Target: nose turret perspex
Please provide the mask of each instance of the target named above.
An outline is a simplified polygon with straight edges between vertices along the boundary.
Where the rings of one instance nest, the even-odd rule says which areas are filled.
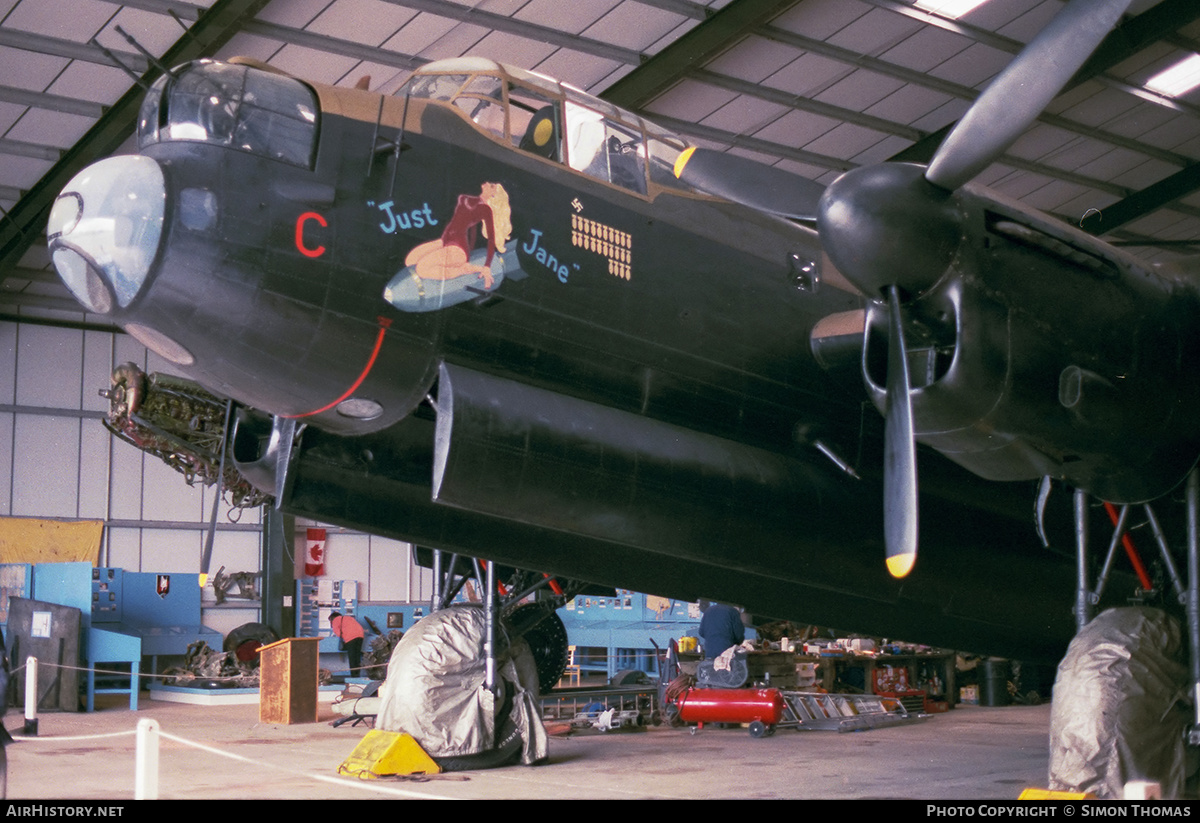
[[[146,283],[161,239],[165,205],[165,188],[163,174],[157,162],[145,156],[127,155],[104,159],[86,168],[69,182],[52,207],[47,227],[47,233],[52,260],[61,278],[79,302],[89,311],[106,314],[129,305]]]

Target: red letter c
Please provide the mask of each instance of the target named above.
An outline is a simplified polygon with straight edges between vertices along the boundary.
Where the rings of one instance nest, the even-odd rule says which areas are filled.
[[[321,227],[327,227],[327,221],[319,214],[315,212],[307,212],[300,215],[297,220],[295,234],[295,243],[298,250],[307,257],[314,258],[318,257],[324,253],[326,249],[324,245],[319,245],[315,248],[311,249],[305,246],[303,239],[303,229],[305,221],[312,219],[318,222]]]

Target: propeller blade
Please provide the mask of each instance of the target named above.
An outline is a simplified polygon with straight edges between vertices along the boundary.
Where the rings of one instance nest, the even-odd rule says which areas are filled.
[[[766,212],[798,220],[815,220],[817,204],[824,189],[822,185],[802,176],[729,153],[696,147],[691,147],[683,152],[675,162],[674,173],[679,179],[700,191]]]
[[[918,525],[916,450],[907,350],[902,325],[900,288],[892,285],[888,293],[888,331],[889,335],[884,466],[885,528],[886,561],[889,572],[896,578],[907,576],[916,562]]]
[[[927,180],[952,192],[972,179],[1001,155],[1026,130],[1073,76],[1112,29],[1130,4],[1130,0],[1071,0],[1059,13],[992,82],[940,146],[926,173]]]

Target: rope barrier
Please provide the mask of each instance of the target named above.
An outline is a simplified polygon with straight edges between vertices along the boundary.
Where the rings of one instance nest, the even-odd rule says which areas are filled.
[[[388,786],[380,786],[368,781],[345,779],[312,773],[302,773],[284,767],[258,761],[239,755],[222,751],[209,745],[188,740],[162,731],[161,737],[233,760],[257,765],[278,772],[342,786],[352,786],[390,795],[418,799],[437,799],[448,800],[453,798],[409,791]]]
[[[157,742],[151,738],[157,736],[185,746],[241,763],[248,764],[298,778],[345,787],[352,787],[382,795],[415,799],[434,799],[449,800],[454,798],[423,792],[412,791],[361,779],[352,780],[310,772],[303,772],[225,751],[213,746],[160,730],[157,720],[143,719],[138,722],[139,728],[111,733],[50,738],[14,738],[17,742],[47,744],[85,741],[123,737],[137,736],[135,799],[158,799],[158,761]],[[464,780],[465,776],[453,775],[451,779]],[[430,778],[422,775],[421,782],[427,782]]]
[[[247,675],[225,676],[216,675],[212,676],[189,673],[185,674],[156,674],[143,672],[133,673],[129,671],[109,670],[51,662],[39,661],[39,666],[48,667],[107,675],[166,680],[173,679],[187,682],[192,680],[201,679],[208,681],[235,681],[245,679]],[[345,669],[350,672],[364,672],[371,669],[378,668],[378,666],[361,666],[356,669]],[[10,675],[15,674],[26,668],[25,663],[10,669]]]
[[[454,798],[436,796],[425,793],[409,792],[389,786],[369,783],[362,780],[350,780],[308,772],[301,772],[221,750],[215,747],[159,730],[158,734],[163,738],[215,755],[298,777],[345,786],[352,786],[382,793],[422,799],[450,799]],[[79,735],[49,738],[43,737],[32,738],[14,737],[14,742],[51,744],[81,742],[122,737],[137,736],[137,728],[123,731],[90,735]],[[440,780],[451,780],[457,782],[465,782],[470,779],[467,775],[449,774],[436,776]],[[412,777],[412,782],[429,782],[435,778],[427,775],[418,775]],[[392,776],[385,776],[380,778],[386,780]]]
[[[13,742],[24,743],[46,743],[75,742],[134,735],[134,730],[125,731],[97,734],[46,738],[42,737],[13,736]]]
[[[158,799],[158,738],[162,737],[177,743],[239,762],[253,765],[299,778],[346,787],[353,787],[378,794],[415,799],[455,799],[421,792],[408,791],[371,781],[353,780],[307,772],[301,772],[221,750],[213,746],[162,731],[157,721],[145,718],[139,721],[136,729],[102,734],[47,738],[37,736],[36,718],[31,728],[29,710],[27,706],[26,734],[31,736],[13,737],[18,742],[62,743],[121,737],[135,735],[137,739],[135,754],[135,799]],[[11,674],[24,669],[36,679],[37,667],[42,666],[72,670],[129,676],[130,672],[114,672],[55,663],[44,663],[28,657],[26,663],[12,670]],[[36,685],[27,685],[27,698],[36,692]],[[422,782],[430,779],[422,775]],[[204,678],[208,680],[217,680],[222,678]]]
[[[207,681],[235,681],[247,679],[245,675],[233,676],[211,676],[192,674],[157,674],[142,672],[133,673],[129,671],[108,670],[83,666],[75,666],[67,664],[39,661],[38,665],[42,667],[85,672],[92,672],[96,674],[162,680],[180,680],[184,682],[200,679]],[[10,674],[14,674],[26,668],[26,663],[11,669]]]

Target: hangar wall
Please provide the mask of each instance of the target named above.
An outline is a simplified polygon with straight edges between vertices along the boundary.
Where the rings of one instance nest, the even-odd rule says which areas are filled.
[[[100,422],[108,405],[98,392],[107,387],[114,365],[131,361],[147,371],[172,372],[170,364],[124,333],[0,320],[0,516],[103,521],[105,528],[97,564],[147,572],[198,573],[215,490],[188,486],[182,476],[158,460],[112,437]],[[431,595],[429,573],[411,565],[409,544],[327,526],[326,577],[358,580],[360,600],[425,600]],[[236,524],[227,518],[228,505],[220,509],[210,572],[225,566],[226,572],[261,571],[262,511],[246,510]],[[204,624],[223,632],[258,618],[256,608],[206,608]],[[298,555],[303,554],[306,522],[296,523]]]

